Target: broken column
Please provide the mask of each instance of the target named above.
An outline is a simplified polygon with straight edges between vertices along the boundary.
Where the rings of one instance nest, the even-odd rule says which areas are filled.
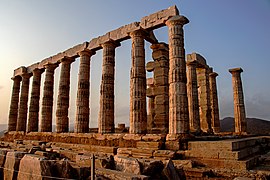
[[[145,58],[144,39],[146,32],[142,30],[137,30],[135,31],[130,33],[130,36],[132,40],[132,62],[130,76],[130,127],[129,132],[135,134],[137,134],[146,133],[147,129],[147,124],[146,101],[146,79],[145,62]]]
[[[169,19],[166,23],[169,29],[169,88],[169,134],[185,134],[189,133],[189,125],[188,102],[187,93],[186,82],[187,84],[186,71],[185,53],[184,44],[184,37],[183,26],[190,22],[186,17],[177,15]]]
[[[164,43],[159,43],[157,44],[152,44],[151,47],[152,51],[153,49],[152,57],[154,61],[152,61],[148,62],[146,67],[147,71],[152,72],[153,72],[153,85],[148,87],[147,92],[147,97],[150,97],[149,101],[154,100],[154,104],[151,110],[152,117],[151,128],[151,133],[155,133],[157,134],[164,133],[164,134],[168,133],[169,116],[168,111],[169,113],[169,87],[168,82],[169,60],[169,52],[168,45]]]
[[[45,77],[43,93],[42,107],[41,116],[41,126],[40,131],[43,132],[52,132],[52,123],[53,105],[54,86],[54,71],[58,66],[58,64],[51,64],[47,63],[49,64],[44,65],[45,69]]]
[[[80,64],[78,78],[77,101],[76,99],[76,114],[75,127],[74,131],[77,133],[85,133],[89,132],[89,115],[90,111],[89,104],[90,84],[90,57],[96,53],[88,50],[85,50],[79,53],[80,59]]]
[[[39,119],[39,108],[40,94],[41,76],[43,69],[35,69],[32,71],[33,75],[32,88],[31,95],[29,111],[28,125],[27,130],[29,132],[36,132],[38,131]]]
[[[60,133],[69,131],[69,120],[68,116],[69,102],[70,82],[70,70],[71,64],[74,60],[74,58],[64,57],[65,58],[61,59],[61,68],[59,85],[58,94],[57,104],[56,117],[56,132]]]
[[[199,105],[198,94],[197,75],[196,71],[197,61],[195,60],[188,60],[187,63],[187,89],[188,99],[189,111],[190,129],[192,132],[199,133],[201,132],[200,124]]]
[[[219,114],[218,97],[217,90],[216,77],[219,75],[215,72],[211,72],[209,75],[210,93],[211,109],[211,113],[212,121],[211,119],[212,128],[215,134],[220,132],[220,123]]]
[[[19,108],[18,113],[18,117],[16,131],[26,131],[27,116],[28,108],[28,104],[29,86],[30,76],[32,75],[26,72],[21,75],[22,79],[22,84],[20,98]]]
[[[247,126],[245,110],[244,99],[243,89],[242,85],[241,76],[241,72],[243,72],[242,68],[232,68],[234,69],[229,69],[229,71],[232,75],[233,92],[234,102],[234,109],[235,127],[235,132],[239,133],[246,132],[247,130]]]
[[[153,78],[147,78],[147,89],[146,94],[148,98],[147,115],[147,133],[150,134],[152,133],[152,129],[154,126],[155,107],[155,96],[151,95],[151,97],[148,93],[149,89],[155,88],[154,87],[154,85]]]
[[[101,133],[113,133],[115,128],[114,121],[114,91],[115,69],[115,48],[120,45],[115,42],[111,40],[102,45],[103,49],[103,58],[102,73],[102,77],[100,89],[100,106],[99,119],[98,124],[99,128],[98,132]]]
[[[209,76],[209,67],[206,65],[197,68],[197,76],[199,101],[200,115],[200,122],[201,128],[204,132],[211,133],[213,132],[211,125],[211,108],[210,95]]]
[[[9,131],[16,131],[17,122],[18,110],[19,99],[20,87],[21,78],[20,76],[16,76],[10,79],[14,80],[13,81],[13,86],[11,99],[9,115],[8,130]]]

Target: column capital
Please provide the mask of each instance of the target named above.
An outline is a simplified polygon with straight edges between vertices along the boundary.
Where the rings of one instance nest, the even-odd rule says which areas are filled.
[[[51,70],[55,70],[58,66],[59,64],[58,63],[54,64],[48,63],[44,65],[45,69]]]
[[[138,37],[139,36],[140,38],[140,36],[145,37],[149,34],[146,30],[142,29],[138,29],[138,30],[133,31],[129,33],[129,35],[131,38]]]
[[[96,53],[96,52],[91,50],[85,49],[84,50],[78,53],[78,54],[80,57],[85,55],[90,57]]]
[[[168,20],[167,20],[165,24],[168,26],[182,25],[180,26],[182,26],[189,23],[189,21],[185,16],[179,15],[177,15],[172,17]]]
[[[102,44],[101,43],[102,48],[106,47],[110,47],[110,46],[114,48],[119,47],[121,44],[118,42],[111,39],[109,39],[109,40]]]
[[[218,76],[218,73],[214,72],[212,72],[208,75],[211,77],[215,77],[214,78]]]
[[[70,64],[75,61],[75,58],[65,56],[59,61],[63,64]]]
[[[196,60],[187,60],[186,63],[187,66],[195,66],[196,67],[198,63]]]
[[[24,79],[29,79],[32,75],[32,73],[26,73],[19,75]]]
[[[235,68],[229,69],[229,72],[233,74],[234,73],[239,73],[239,74],[243,72],[243,69],[239,67],[240,68]]]
[[[39,69],[37,68],[32,71],[33,75],[33,76],[37,76],[41,75],[44,71],[44,69]]]
[[[22,80],[21,76],[17,75],[19,76],[15,76],[11,78],[11,80],[16,81],[21,81]]]
[[[160,43],[156,43],[151,45],[150,48],[153,50],[169,50],[169,47],[167,43],[162,42]]]

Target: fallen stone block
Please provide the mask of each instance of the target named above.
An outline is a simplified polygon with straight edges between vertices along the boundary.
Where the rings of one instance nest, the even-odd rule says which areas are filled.
[[[140,167],[140,165],[137,159],[133,158],[128,158],[124,157],[114,156],[115,165],[115,169],[119,171],[121,171],[127,173],[137,174],[137,175],[141,174]]]
[[[38,180],[43,180],[44,178],[52,176],[50,169],[51,163],[43,156],[36,155],[30,154],[26,154],[21,160],[19,168],[18,179]]]
[[[165,166],[162,172],[164,175],[165,177],[166,175],[167,179],[180,180],[180,178],[177,171],[176,170],[173,164],[172,160],[167,160],[167,163],[166,161]]]
[[[156,157],[167,159],[173,159],[175,156],[175,151],[167,150],[156,150],[155,152],[154,150],[153,156]]]
[[[14,151],[16,152],[7,152],[6,159],[4,167],[4,179],[8,180],[11,179],[17,179],[19,168],[20,162],[23,157],[26,153],[24,152]]]
[[[96,174],[97,176],[101,176],[100,178],[104,177],[109,179],[112,180],[148,180],[149,178],[148,176],[142,175],[138,175],[131,173],[123,172],[114,170],[104,169],[96,169]]]

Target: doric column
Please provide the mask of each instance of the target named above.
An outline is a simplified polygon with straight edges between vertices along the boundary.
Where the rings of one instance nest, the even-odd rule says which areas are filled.
[[[202,131],[209,133],[213,133],[213,130],[211,126],[211,109],[210,94],[209,75],[209,67],[207,66],[203,67],[200,67],[196,69],[197,74],[198,88],[199,105],[200,111],[200,123]]]
[[[232,75],[233,92],[234,98],[234,109],[235,127],[235,132],[239,133],[248,131],[247,130],[247,126],[245,110],[244,99],[242,84],[241,77],[241,72],[243,72],[242,68],[233,68],[235,69],[230,69],[229,71]]]
[[[8,131],[16,131],[17,122],[18,112],[18,108],[19,98],[20,86],[21,78],[20,76],[16,76],[12,78],[13,82],[13,87],[11,99],[9,114]]]
[[[130,34],[132,41],[132,62],[130,76],[130,127],[129,132],[133,134],[139,134],[146,133],[147,129],[147,123],[146,100],[146,77],[145,60],[144,37],[146,35],[144,31],[142,30],[139,30],[135,31],[130,33]]]
[[[33,76],[32,87],[30,103],[29,111],[29,115],[27,131],[30,132],[36,132],[38,131],[39,119],[39,108],[40,94],[41,76],[41,75],[44,70],[42,69],[34,69],[33,72]]]
[[[184,44],[184,38],[183,25],[187,24],[189,21],[186,17],[177,15],[169,19],[166,23],[169,29],[169,88],[169,134],[185,134],[189,132],[189,125],[188,102],[187,93],[186,82],[187,84],[186,71],[185,53]]]
[[[71,64],[74,60],[74,58],[64,57],[65,58],[61,59],[61,68],[59,85],[58,94],[57,104],[56,117],[56,132],[60,132],[58,133],[64,132],[68,132],[69,130],[69,120],[68,116],[69,102],[70,82],[70,70]]]
[[[215,134],[220,132],[220,123],[219,114],[218,97],[217,90],[216,77],[219,75],[215,72],[213,72],[209,74],[210,92],[211,110],[212,118],[211,125],[212,123],[212,128]]]
[[[76,99],[76,114],[75,127],[74,131],[77,133],[85,133],[89,132],[89,114],[90,110],[89,105],[90,83],[90,57],[96,53],[88,50],[83,51],[79,53],[80,58],[80,62],[78,78],[77,101]]]
[[[43,93],[42,108],[41,115],[42,113],[41,122],[41,129],[40,127],[41,132],[51,132],[52,130],[52,122],[53,104],[54,86],[54,71],[57,66],[58,68],[58,64],[47,64],[43,67],[45,67],[45,79]]]
[[[197,76],[196,69],[197,62],[193,60],[194,61],[187,61],[187,88],[188,100],[189,110],[190,130],[196,133],[200,133],[201,132],[200,123],[199,106],[198,93]]]
[[[148,98],[147,115],[147,133],[150,134],[151,134],[154,126],[155,108],[155,96],[151,95],[153,96],[148,96],[148,94],[146,93]],[[150,88],[154,88],[154,82],[153,78],[147,78],[147,90],[152,89]]]
[[[22,85],[20,97],[19,110],[18,115],[18,119],[17,124],[16,131],[26,131],[27,115],[28,107],[28,103],[29,85],[29,80],[31,76],[31,74],[26,73],[21,75],[22,77]]]
[[[120,45],[118,44],[112,40],[107,42],[102,45],[103,49],[103,56],[102,73],[102,77],[100,89],[100,107],[98,125],[99,129],[98,132],[101,133],[113,133],[115,128],[114,121],[114,91],[115,69],[115,48]]]

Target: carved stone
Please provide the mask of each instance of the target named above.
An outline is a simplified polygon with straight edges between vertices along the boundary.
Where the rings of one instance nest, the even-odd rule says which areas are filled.
[[[219,112],[218,97],[217,90],[216,77],[219,75],[215,72],[213,72],[209,74],[210,92],[211,109],[212,121],[211,119],[212,128],[215,134],[220,132],[220,125]]]
[[[20,76],[16,76],[12,78],[13,82],[13,86],[11,100],[9,114],[8,131],[16,131],[17,122],[18,110],[19,99],[20,87],[21,78]]]
[[[20,76],[22,76],[22,84],[20,98],[19,109],[18,113],[18,117],[16,131],[26,131],[27,116],[28,108],[28,104],[29,86],[29,80],[31,76],[31,74],[26,73]]]
[[[240,133],[246,132],[247,130],[247,126],[245,110],[244,98],[243,91],[241,76],[242,71],[243,72],[242,68],[232,68],[234,69],[229,69],[229,71],[232,75],[233,94],[234,100],[234,108],[235,126],[235,132]]]
[[[99,127],[98,133],[113,133],[114,131],[115,126],[114,121],[114,90],[115,68],[115,48],[120,44],[117,44],[113,41],[108,41],[102,45],[103,49],[103,56],[102,75],[102,79],[100,89],[100,104],[99,119],[98,123]]]
[[[41,79],[41,75],[43,71],[43,69],[35,69],[34,68],[33,73],[32,90],[31,95],[29,111],[29,115],[27,131],[30,132],[36,132],[38,131],[39,119],[39,111],[40,93]]]
[[[198,92],[197,75],[196,71],[197,61],[193,60],[189,60],[191,61],[187,61],[187,87],[188,99],[189,111],[190,129],[192,132],[199,133],[201,132],[200,123],[199,107]]]
[[[89,132],[89,115],[90,111],[89,104],[90,84],[90,57],[95,54],[94,52],[87,50],[85,50],[79,53],[80,57],[80,64],[78,78],[77,101],[76,99],[76,114],[75,127],[74,131],[77,133],[85,133]]]
[[[43,67],[45,67],[45,77],[43,93],[42,107],[41,116],[41,124],[40,131],[43,132],[51,132],[52,130],[52,122],[53,104],[54,86],[54,71],[58,66],[58,64],[47,64]]]
[[[58,133],[64,132],[68,132],[69,130],[69,120],[68,116],[69,102],[70,82],[70,68],[71,64],[74,60],[73,58],[63,57],[65,58],[61,59],[61,69],[59,85],[58,96],[57,104],[56,117],[56,132],[60,132]]]
[[[166,23],[169,29],[169,88],[169,134],[184,134],[189,133],[189,125],[188,102],[187,93],[186,82],[187,84],[186,71],[185,53],[184,44],[184,37],[183,26],[189,22],[189,21],[186,17],[177,15],[169,19]]]
[[[145,57],[144,40],[145,32],[141,30],[139,30],[131,33],[130,34],[132,41],[132,62],[130,76],[130,127],[129,132],[133,134],[137,134],[146,133],[147,129],[147,124],[146,101],[146,80],[145,61]]]
[[[152,55],[153,61],[148,62],[146,67],[147,71],[152,72],[153,70],[153,84],[149,85],[147,89],[147,97],[149,97],[149,103],[152,103],[149,115],[148,116],[148,132],[151,133],[165,134],[168,133],[169,113],[168,115],[169,107],[169,93],[168,82],[169,60],[169,52],[168,45],[164,43],[159,43],[151,45],[151,49],[153,50]],[[160,89],[164,89],[164,91],[160,91]]]

